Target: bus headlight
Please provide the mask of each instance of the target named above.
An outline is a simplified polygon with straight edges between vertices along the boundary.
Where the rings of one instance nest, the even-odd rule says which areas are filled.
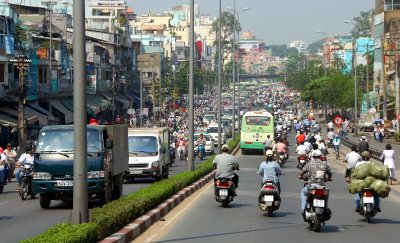
[[[40,180],[50,180],[52,177],[50,173],[44,172],[35,172],[34,171],[33,176],[34,181],[35,179]]]

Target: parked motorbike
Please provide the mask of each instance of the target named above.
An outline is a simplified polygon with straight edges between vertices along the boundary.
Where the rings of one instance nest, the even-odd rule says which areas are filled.
[[[374,190],[371,188],[365,188],[362,193],[361,195],[360,202],[360,209],[359,214],[365,217],[367,223],[371,223],[371,218],[375,216],[378,212],[377,213],[374,197]]]
[[[229,203],[233,201],[235,194],[236,196],[235,189],[235,185],[230,175],[225,174],[218,177],[215,181],[215,197],[216,201],[221,202],[223,208],[224,207],[228,207]]]
[[[19,192],[20,195],[22,200],[26,200],[27,196],[29,195],[32,197],[30,198],[35,198],[36,193],[34,192],[32,183],[33,177],[33,165],[31,164],[24,164],[20,175],[21,184],[21,188]]]
[[[261,190],[258,198],[259,204],[259,206],[262,211],[267,211],[267,216],[269,217],[273,216],[273,212],[278,210],[280,206],[281,200],[279,191],[276,184],[272,181],[267,181],[262,185]]]
[[[329,195],[329,190],[327,190],[325,186],[317,184],[311,184],[308,193],[307,197],[307,201],[305,211],[303,215],[304,220],[309,224],[311,230],[315,232],[319,232],[321,228],[321,224],[323,224],[331,218],[331,210],[327,206]]]
[[[199,159],[202,160],[203,160],[203,159],[205,155],[205,148],[203,144],[199,144],[197,147],[198,155]]]

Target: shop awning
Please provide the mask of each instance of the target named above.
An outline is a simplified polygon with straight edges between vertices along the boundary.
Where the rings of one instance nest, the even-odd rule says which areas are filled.
[[[8,116],[1,113],[0,114],[0,125],[6,126],[10,126],[14,127],[18,125],[18,120],[12,118]]]
[[[104,111],[110,108],[111,103],[108,101],[107,100],[95,95],[88,95],[87,98],[87,104],[89,108],[93,110],[93,113],[94,115],[100,112],[100,111]]]
[[[25,116],[36,116],[38,118],[39,124],[43,126],[47,126],[48,124],[48,116],[41,113],[37,111],[36,111],[28,106],[24,106]]]
[[[29,113],[26,113],[26,109],[24,109],[26,124],[31,125],[29,124],[33,124],[39,121],[38,117]],[[14,116],[18,121],[19,114],[18,116],[18,111],[9,107],[0,107],[0,112],[6,113],[12,115],[10,116]]]
[[[62,104],[70,110],[72,111],[74,110],[73,105],[73,98],[64,98],[59,100]],[[93,108],[89,105],[87,104],[86,110],[89,116],[91,116],[95,113],[93,113]]]
[[[60,112],[64,114],[65,118],[65,123],[68,124],[73,123],[73,112],[70,110],[65,106],[58,100],[52,100],[52,106]]]
[[[48,111],[37,104],[35,103],[28,103],[30,104],[26,104],[26,105],[35,110],[46,115],[47,115],[48,119],[50,120],[54,120],[54,118],[53,114],[52,114]]]
[[[122,109],[124,109],[124,110],[130,107],[132,102],[127,98],[119,94],[118,94],[114,96],[116,101],[120,102],[123,106],[122,105]]]

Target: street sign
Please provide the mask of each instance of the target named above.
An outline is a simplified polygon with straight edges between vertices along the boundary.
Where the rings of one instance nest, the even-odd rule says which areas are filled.
[[[336,126],[339,127],[341,126],[343,122],[343,118],[340,116],[335,116],[333,121]]]

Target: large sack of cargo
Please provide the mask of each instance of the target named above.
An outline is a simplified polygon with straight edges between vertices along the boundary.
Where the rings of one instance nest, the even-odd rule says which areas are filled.
[[[365,178],[364,181],[364,186],[366,187],[370,187],[372,184],[376,179],[376,178],[372,176],[369,176]]]
[[[370,173],[371,167],[371,163],[365,163],[360,165],[355,168],[353,174],[352,173],[353,177],[354,178],[362,180],[369,176],[371,176],[371,171]]]
[[[372,183],[370,187],[377,193],[380,197],[385,198],[388,196],[391,189],[388,185],[387,182],[379,179],[377,179]]]
[[[376,178],[376,179],[385,180],[389,177],[389,170],[388,166],[384,165],[383,164],[378,162],[373,162],[375,163],[371,163],[370,170],[370,175]]]
[[[351,179],[349,186],[349,192],[353,194],[357,192],[362,192],[365,187],[365,181],[363,180],[355,179]]]

